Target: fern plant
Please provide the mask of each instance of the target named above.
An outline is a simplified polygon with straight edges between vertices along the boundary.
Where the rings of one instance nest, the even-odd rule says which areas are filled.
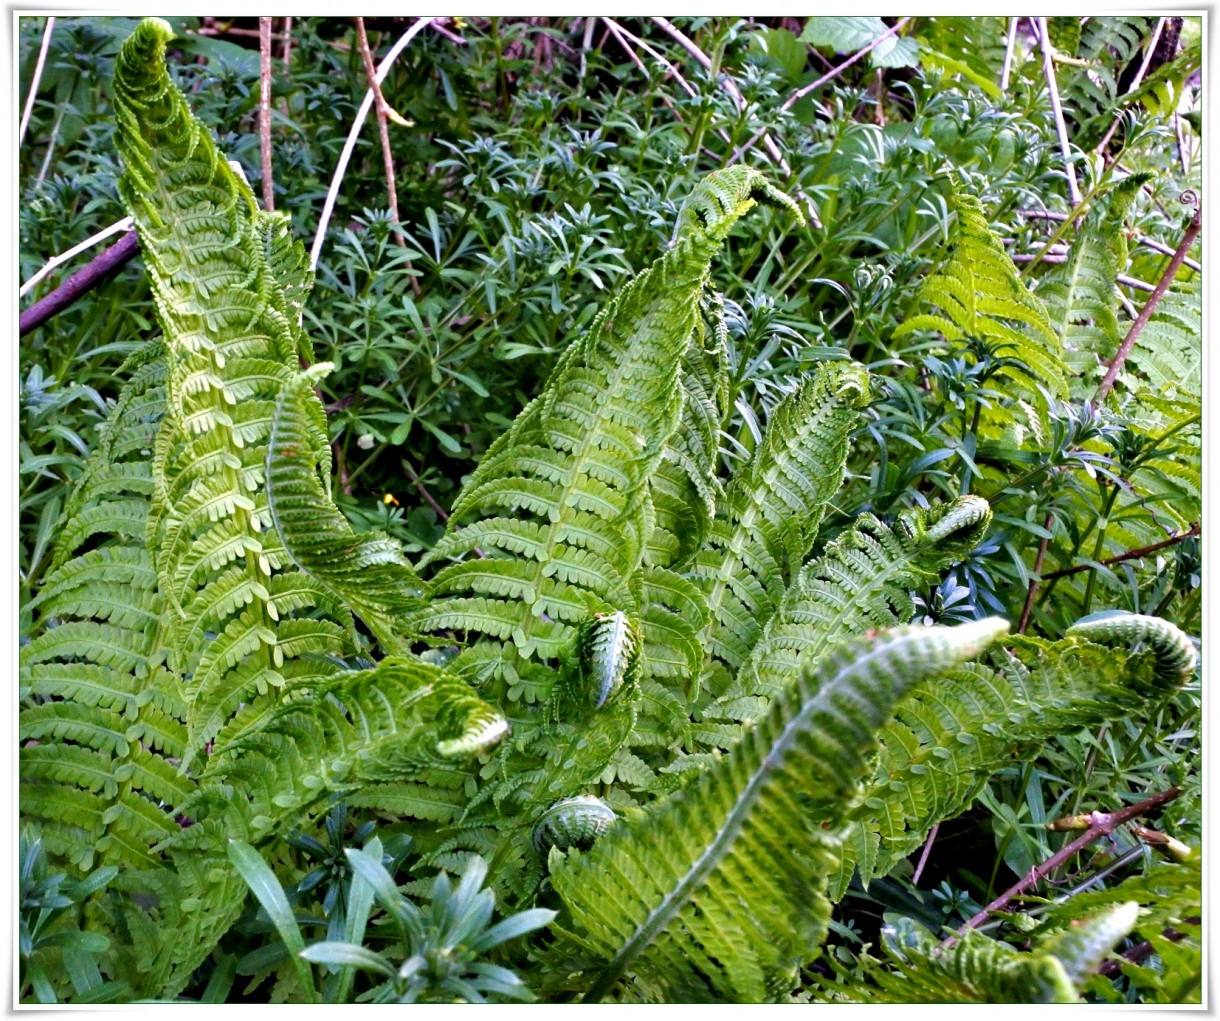
[[[107,934],[103,971],[127,979],[136,996],[176,996],[241,913],[257,854],[291,870],[295,832],[339,803],[408,819],[420,857],[414,891],[438,868],[478,877],[511,909],[557,897],[556,939],[534,944],[537,986],[556,996],[764,1000],[784,996],[818,948],[852,865],[867,880],[936,821],[965,807],[990,769],[1063,729],[1106,719],[1171,690],[1194,670],[1193,647],[1171,624],[1143,616],[1080,626],[1059,643],[1015,638],[986,653],[1007,627],[995,618],[950,628],[904,627],[915,609],[910,593],[976,545],[991,518],[986,502],[971,496],[885,521],[867,514],[817,553],[821,520],[843,482],[849,437],[872,393],[864,367],[833,362],[790,384],[751,457],[722,479],[718,439],[730,415],[722,300],[709,290],[710,266],[738,220],[762,201],[800,221],[795,205],[747,165],[712,173],[682,203],[669,250],[615,293],[564,353],[544,388],[491,447],[456,501],[445,537],[415,566],[387,536],[355,532],[330,500],[330,447],[309,343],[300,321],[311,278],[284,216],[263,213],[170,82],[163,63],[169,27],[146,19],[120,51],[114,85],[124,198],[139,230],[163,332],[129,360],[128,379],[64,516],[53,570],[30,605],[33,637],[21,652],[21,812],[41,826],[46,851],[72,870],[116,869],[106,893],[83,907],[86,923]],[[1043,382],[1059,379],[1058,355],[1041,355],[1006,320],[1052,336],[1042,306],[1007,275],[978,210],[966,199],[956,267],[927,286],[947,315],[935,324],[1019,344]],[[387,912],[402,907],[392,876],[368,873]],[[411,995],[412,960],[388,995]]]

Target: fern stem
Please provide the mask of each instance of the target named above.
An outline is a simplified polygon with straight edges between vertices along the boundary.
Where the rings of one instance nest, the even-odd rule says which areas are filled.
[[[1100,406],[1107,396],[1141,332],[1147,324],[1172,283],[1188,252],[1201,231],[1201,209],[1197,208],[1170,261],[1157,284],[1115,355],[1104,378],[1093,399],[1094,406]]]

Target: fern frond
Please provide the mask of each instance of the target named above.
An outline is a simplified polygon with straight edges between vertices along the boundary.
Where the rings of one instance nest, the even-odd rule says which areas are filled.
[[[806,565],[785,593],[782,604],[743,666],[725,699],[773,695],[835,645],[867,631],[909,622],[915,609],[910,592],[978,544],[992,519],[989,505],[980,498],[967,496],[929,511],[913,508],[903,511],[892,527],[868,514],[859,516],[853,527],[828,545],[822,556]]]
[[[1074,625],[1058,643],[1024,637],[1009,638],[1009,650],[942,675],[935,686],[922,687],[905,700],[879,737],[881,752],[861,805],[851,814],[856,833],[843,842],[840,870],[830,885],[832,900],[843,896],[855,864],[864,883],[889,871],[895,862],[921,845],[932,825],[966,810],[993,773],[1010,762],[1029,760],[1054,735],[1114,719],[1176,691],[1194,674],[1196,656],[1192,643],[1177,627],[1161,619],[1137,615],[1123,615]]]
[[[861,366],[830,362],[776,405],[761,447],[733,479],[704,548],[697,555],[687,575],[703,590],[712,618],[703,636],[706,650],[733,673],[747,657],[780,602],[787,579],[808,551],[827,503],[841,487],[847,451],[848,436],[870,394],[867,373]]]
[[[584,335],[569,345],[543,391],[490,449],[454,505],[449,535],[424,563],[484,550],[494,565],[504,558],[514,563],[511,589],[492,582],[501,567],[445,567],[430,580],[437,599],[414,622],[423,633],[456,626],[502,641],[509,638],[528,657],[539,647],[534,640],[541,624],[559,621],[562,640],[574,640],[570,626],[593,612],[639,614],[638,575],[656,520],[649,487],[669,449],[675,459],[683,456],[682,446],[669,447],[685,405],[680,370],[700,323],[699,304],[707,284],[711,261],[736,221],[760,199],[791,207],[755,170],[738,166],[711,175],[695,188],[680,212],[673,245],[661,258],[617,292]],[[672,508],[684,498],[675,490],[665,504],[663,527],[677,526]],[[682,488],[682,477],[666,469],[656,491]],[[543,598],[553,578],[566,586],[560,604]],[[672,550],[656,556],[669,560],[682,554],[681,537]],[[685,451],[698,475],[698,451]],[[481,627],[477,618],[483,606],[492,612]]]
[[[1202,394],[1202,278],[1196,274],[1189,280],[1173,284],[1165,294],[1152,317],[1140,334],[1129,361],[1148,379],[1151,388],[1162,393],[1177,387],[1195,396]]]
[[[905,689],[981,651],[1007,628],[1002,622],[991,620],[953,628],[906,628],[844,647],[776,699],[771,713],[722,760],[631,827],[613,827],[586,855],[574,851],[552,873],[552,884],[565,903],[580,944],[605,962],[586,999],[597,1000],[612,992],[630,971],[646,977],[654,996],[674,987],[733,1000],[761,1000],[775,981],[812,956],[829,919],[819,868],[808,859],[822,856],[810,834],[840,823],[847,795],[862,772],[877,731]]]
[[[1083,380],[1076,384],[1075,390],[1087,390],[1086,397],[1095,391],[1099,366],[1113,357],[1121,340],[1116,309],[1117,276],[1126,267],[1127,255],[1125,217],[1130,204],[1149,175],[1135,174],[1125,179],[1089,211],[1064,263],[1055,267],[1039,281],[1036,292],[1045,304],[1052,327],[1059,340],[1066,362]]]
[[[266,472],[269,510],[276,528],[292,561],[342,601],[354,609],[389,651],[403,647],[401,622],[420,606],[422,586],[395,540],[383,535],[357,536],[332,502],[316,471],[323,459],[329,465],[330,452],[322,409],[312,390],[332,366],[320,362],[285,385],[277,402],[276,415],[268,448]]]
[[[865,1002],[922,1003],[1080,1003],[1079,986],[1135,923],[1139,905],[1132,902],[1111,907],[1052,939],[1041,941],[1032,952],[1024,952],[969,930],[951,947],[942,949],[930,935],[905,918],[883,931],[883,944],[897,971],[872,971],[878,989],[868,988]]]
[[[1062,348],[1041,301],[1028,291],[998,238],[991,230],[980,202],[972,196],[955,190],[954,202],[957,218],[951,236],[952,256],[942,272],[926,278],[916,298],[919,305],[939,307],[940,314],[922,313],[909,317],[893,331],[895,339],[923,329],[937,332],[950,341],[977,339],[1003,349],[1003,355],[1016,359],[1017,364],[999,370],[1035,393],[1040,385],[1055,396],[1066,397],[1068,389]]]

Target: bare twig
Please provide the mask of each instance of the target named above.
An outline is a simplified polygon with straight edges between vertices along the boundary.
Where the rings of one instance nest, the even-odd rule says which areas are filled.
[[[467,40],[441,24],[439,20],[433,20],[428,27],[440,35],[457,45],[464,46],[468,45]]]
[[[1016,264],[1025,264],[1035,262],[1054,265],[1066,263],[1069,257],[1066,251],[1057,251],[1053,250],[1046,254],[1016,254],[1011,256],[1011,260]],[[1117,283],[1150,293],[1155,290],[1155,285],[1129,276],[1125,274],[1116,274]]]
[[[40,52],[36,62],[30,87],[24,107],[19,129],[19,145],[22,143],[32,114],[32,110],[40,84],[54,28],[56,17],[50,16],[46,20]]]
[[[388,122],[391,112],[376,78],[374,64],[368,41],[363,17],[356,16],[358,44],[374,98],[387,187],[388,202],[394,225],[401,225],[396,188],[396,175],[388,128]],[[414,296],[419,299],[421,293],[419,283],[408,260],[405,267]],[[401,231],[393,231],[392,236],[399,247],[406,247]]]
[[[1160,16],[1149,39],[1141,66],[1132,82],[1124,94],[1129,94],[1135,91],[1140,85],[1149,66],[1162,31],[1168,19]],[[1121,109],[1104,136],[1093,151],[1097,153],[1104,153],[1109,142],[1123,120],[1123,115]]]
[[[586,76],[588,52],[591,46],[593,33],[596,23],[596,18],[592,16],[586,16],[584,21],[579,70],[579,77],[582,84]]]
[[[420,495],[436,513],[442,521],[448,522],[449,514],[424,485],[422,481],[404,460],[402,466],[412,484]]]
[[[1122,952],[1120,956],[1130,963],[1139,964],[1155,953],[1157,948],[1149,941],[1144,941],[1130,947]],[[1108,978],[1114,978],[1122,973],[1122,962],[1112,959],[1104,962],[1098,967],[1098,974]],[[1162,937],[1172,942],[1179,942],[1188,935],[1172,928],[1167,928],[1162,931]],[[1197,916],[1191,916],[1183,919],[1183,924],[1194,925],[1200,925],[1201,919]]]
[[[693,56],[704,68],[710,71],[712,67],[711,59],[698,46],[667,19],[654,15],[651,19]],[[773,163],[787,176],[791,176],[791,169],[779,148],[769,134],[764,131],[762,135],[764,144]],[[726,75],[720,79],[721,86],[733,97],[739,111],[744,112],[746,105],[745,99],[737,85],[730,76]]]
[[[1175,250],[1164,244],[1151,238],[1144,236],[1138,236],[1137,242],[1146,247],[1165,255],[1173,255]],[[1189,268],[1197,272],[1201,272],[1201,264],[1194,260],[1184,256],[1182,263]]]
[[[285,75],[289,74],[290,70],[290,62],[292,47],[292,40],[293,16],[285,16],[282,32],[283,47],[282,52],[282,61]]]
[[[360,132],[374,101],[374,92],[369,88],[354,119],[327,194],[310,255],[311,267],[316,270],[318,260],[340,186]],[[435,19],[431,17],[424,17],[416,20],[390,50],[378,68],[374,78],[377,86],[383,82],[394,62],[410,42]]]
[[[1179,160],[1184,175],[1188,175],[1190,171],[1190,165],[1193,146],[1188,149],[1186,140],[1186,136],[1182,126],[1182,117],[1175,112],[1172,119]]]
[[[901,30],[912,19],[905,17],[845,61],[834,67],[828,72],[808,85],[797,90],[781,105],[781,111],[786,112],[802,99],[823,85],[838,77],[842,72],[872,51],[875,47]],[[731,159],[730,163],[740,160],[749,149],[766,133],[761,129],[740,146]]]
[[[272,17],[259,17],[260,43],[260,88],[259,123],[263,199],[264,209],[269,212],[274,210],[274,189],[272,172],[271,123],[271,53]]]
[[[105,228],[67,251],[53,257],[21,286],[18,295],[23,297],[43,279],[61,265],[69,261],[82,252],[117,233],[131,230],[133,223],[130,217],[125,218]]]
[[[1178,544],[1184,540],[1201,535],[1201,525],[1197,523],[1187,530],[1173,535],[1165,540],[1143,547],[1130,550],[1098,562],[1103,566],[1107,566],[1141,558]],[[1085,563],[1054,571],[1042,576],[1044,582],[1094,569],[1094,563]]]
[[[1009,84],[1017,33],[1019,18],[1014,16],[1009,19],[1005,56],[1002,67],[1000,86],[1001,92],[1006,92]]]
[[[958,931],[960,935],[980,925],[994,912],[1000,910],[1069,860],[1076,853],[1086,847],[1099,837],[1107,836],[1124,823],[1176,799],[1180,793],[1179,787],[1171,788],[1113,813],[1094,812],[1088,829],[1077,838],[1064,845],[1061,849],[1045,861],[1035,866],[1021,879],[966,922]],[[942,945],[947,946],[956,941],[953,936]]]
[[[1094,407],[1100,407],[1112,387],[1136,340],[1151,318],[1183,262],[1189,249],[1199,234],[1201,227],[1201,210],[1197,208],[1193,217],[1163,274],[1116,353],[1102,382],[1099,386],[1093,401]]]
[[[67,105],[61,105],[58,109],[41,166],[36,179],[35,188],[40,187],[45,179],[50,168],[57,140],[64,118],[67,109]]]
[[[926,840],[919,860],[912,877],[912,885],[917,886],[921,877],[929,857],[933,845],[937,836],[939,828],[939,823],[936,823],[931,829]]]
[[[697,91],[685,78],[673,63],[668,60],[662,53],[641,38],[635,35],[624,26],[612,19],[604,17],[601,19],[627,52],[629,57],[644,71],[644,65],[624,42],[628,41],[641,49],[665,68],[667,73],[692,97],[697,95]]]
[[[1050,40],[1046,17],[1037,17],[1035,21],[1038,31],[1043,60],[1044,75],[1048,89],[1070,193],[1073,206],[1079,206],[1082,200],[1082,196],[1071,159],[1070,145],[1057,86],[1053,61],[1053,46]]]
[[[1029,623],[1039,583],[1036,578],[1031,578],[1028,586],[1026,599],[1017,631],[1018,634],[1024,634]],[[1049,544],[1050,539],[1049,535],[1042,539],[1035,560],[1033,571],[1034,575],[1039,575],[1043,565]],[[1048,533],[1051,529],[1054,521],[1053,513],[1048,513],[1043,526]]]
[[[131,229],[126,235],[80,270],[54,291],[20,314],[19,335],[24,336],[44,323],[74,302],[85,293],[113,277],[119,269],[134,257],[139,249],[136,231]]]

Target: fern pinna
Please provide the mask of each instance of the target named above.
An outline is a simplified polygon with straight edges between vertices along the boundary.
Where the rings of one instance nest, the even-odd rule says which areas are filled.
[[[58,864],[78,872],[113,864],[117,878],[85,907],[90,924],[108,935],[105,971],[130,976],[136,996],[175,996],[243,911],[247,890],[225,851],[230,840],[254,845],[281,870],[295,870],[287,838],[337,803],[409,820],[421,872],[487,859],[496,892],[513,904],[558,897],[556,939],[537,950],[538,983],[556,996],[762,1000],[782,996],[817,949],[847,877],[879,875],[940,819],[965,809],[988,773],[1062,729],[1101,721],[1168,692],[1193,670],[1194,651],[1178,630],[1150,617],[1084,623],[1059,643],[1015,637],[983,654],[1006,627],[994,619],[951,628],[904,628],[915,607],[910,593],[967,553],[987,531],[991,508],[976,496],[882,520],[865,514],[819,550],[819,524],[843,480],[849,440],[873,389],[863,366],[833,362],[790,384],[754,453],[724,479],[718,441],[734,403],[725,371],[723,301],[710,290],[711,264],[739,219],[762,201],[799,220],[801,214],[754,169],[733,166],[700,182],[681,208],[671,247],[623,288],[564,353],[545,388],[487,453],[456,501],[446,536],[415,566],[387,536],[355,532],[330,500],[330,452],[310,344],[299,324],[312,279],[284,216],[263,213],[170,82],[163,62],[169,27],[151,18],[123,46],[115,72],[122,194],[139,230],[163,332],[129,359],[126,382],[63,517],[54,569],[28,608],[33,624],[21,657],[21,808]],[[928,287],[959,329],[1012,341],[999,316],[1047,334],[1036,300],[1017,294],[968,215],[959,260],[985,255]]]

